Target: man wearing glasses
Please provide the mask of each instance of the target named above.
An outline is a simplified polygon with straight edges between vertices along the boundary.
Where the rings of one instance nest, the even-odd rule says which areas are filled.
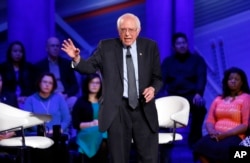
[[[158,124],[157,113],[154,98],[158,92],[162,85],[162,79],[161,74],[159,52],[156,42],[145,38],[138,38],[141,29],[139,17],[129,13],[126,13],[118,18],[117,23],[117,27],[120,38],[109,39],[100,41],[96,51],[87,61],[80,57],[80,50],[74,46],[73,42],[69,39],[64,41],[62,48],[72,59],[74,68],[81,73],[92,73],[98,70],[101,72],[103,79],[103,93],[100,102],[101,106],[99,114],[99,127],[100,131],[108,131],[108,141],[111,163],[128,163],[131,143],[132,138],[136,147],[139,157],[139,162],[144,163],[156,163],[158,152]]]

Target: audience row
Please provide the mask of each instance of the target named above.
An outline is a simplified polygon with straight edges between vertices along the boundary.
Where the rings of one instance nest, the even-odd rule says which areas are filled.
[[[0,71],[5,84],[4,87],[5,91],[15,94],[17,96],[19,107],[23,108],[22,107],[24,103],[26,98],[31,95],[37,91],[35,87],[36,81],[41,74],[45,72],[50,72],[54,74],[57,83],[57,87],[55,91],[63,96],[68,103],[71,108],[76,100],[76,96],[78,93],[79,88],[77,80],[74,72],[72,68],[70,68],[70,61],[67,59],[60,56],[60,41],[56,37],[52,37],[48,39],[46,49],[48,56],[36,63],[31,63],[26,60],[25,48],[24,48],[23,44],[19,41],[12,42],[9,46],[7,50],[6,57],[6,61],[0,64]]]
[[[77,130],[76,141],[80,153],[84,154],[89,162],[108,162],[107,138],[107,133],[101,133],[98,129],[98,123],[99,99],[102,93],[102,83],[101,76],[97,74],[90,74],[82,81],[80,88],[79,86],[70,61],[60,56],[60,41],[55,36],[48,39],[46,48],[48,56],[36,64],[32,64],[26,61],[25,49],[22,43],[18,41],[11,43],[6,54],[6,61],[0,64],[0,101],[5,103],[31,112],[51,114],[53,118],[50,122],[46,124],[46,130],[48,135],[53,134],[53,125],[60,125],[62,133],[68,134],[68,130],[71,124]],[[163,61],[162,68],[163,80],[165,85],[160,93],[157,97],[173,95],[179,95],[187,98],[190,104],[192,116],[191,123],[191,129],[188,141],[190,148],[194,151],[194,156],[204,163],[212,161],[219,162],[227,162],[229,159],[229,151],[230,147],[237,146],[246,136],[246,132],[248,128],[250,119],[250,91],[247,76],[244,71],[237,67],[233,67],[226,70],[222,82],[222,93],[214,99],[208,111],[207,118],[205,119],[206,111],[205,102],[203,96],[206,83],[206,64],[204,60],[201,56],[191,54],[188,49],[187,38],[185,34],[178,33],[173,36],[173,45],[175,49],[175,55],[168,57]],[[204,118],[205,120],[205,125],[208,135],[202,136],[202,127]],[[31,128],[27,131],[31,134],[36,134],[36,129]],[[0,139],[9,137],[14,135],[14,132],[9,135],[1,135]],[[78,97],[78,92],[81,88],[82,95]]]

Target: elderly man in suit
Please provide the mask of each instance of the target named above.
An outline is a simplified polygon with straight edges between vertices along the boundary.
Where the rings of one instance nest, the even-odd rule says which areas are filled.
[[[74,46],[73,42],[69,39],[64,41],[62,45],[62,50],[66,52],[73,60],[73,67],[78,71],[82,73],[92,73],[98,70],[101,72],[103,79],[103,93],[100,102],[101,106],[99,114],[99,127],[100,131],[108,131],[108,141],[111,163],[128,163],[131,140],[132,138],[134,142],[139,156],[140,163],[156,163],[158,152],[158,120],[154,97],[160,89],[162,85],[162,81],[160,65],[160,56],[156,42],[145,38],[138,38],[141,29],[138,17],[130,13],[126,13],[118,18],[117,23],[118,31],[120,38],[109,39],[100,41],[99,45],[93,55],[87,60],[80,58],[80,50]]]

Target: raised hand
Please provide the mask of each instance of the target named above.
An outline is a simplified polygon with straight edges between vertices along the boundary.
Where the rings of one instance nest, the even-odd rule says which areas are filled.
[[[64,52],[68,54],[68,56],[72,58],[74,62],[77,62],[77,64],[80,60],[80,49],[76,48],[71,39],[66,39],[68,40],[64,40],[62,44],[62,48],[61,48]]]

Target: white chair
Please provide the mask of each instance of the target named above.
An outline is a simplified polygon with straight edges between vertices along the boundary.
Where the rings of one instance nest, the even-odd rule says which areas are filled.
[[[183,136],[179,133],[175,133],[177,128],[187,126],[189,118],[190,107],[189,103],[185,98],[178,96],[168,96],[166,97],[157,98],[155,102],[158,115],[158,119],[159,125],[162,128],[167,128],[171,130],[171,132],[165,133],[159,133],[159,144],[164,144],[171,143],[178,140],[183,140]]]
[[[21,136],[19,137],[14,137],[0,140],[0,146],[5,147],[14,147],[14,148],[18,147],[21,149],[21,153],[20,160],[22,163],[25,162],[23,154],[24,154],[24,149],[28,147],[41,149],[45,149],[48,148],[54,144],[53,140],[47,137],[43,136],[25,136],[24,133],[24,129],[27,128],[34,126],[40,125],[44,125],[44,123],[50,121],[52,117],[50,115],[46,115],[36,114],[26,111],[7,105],[3,103],[0,103],[0,134],[8,132],[21,130]]]
[[[172,146],[173,142],[178,141],[183,139],[183,137],[180,133],[176,133],[176,129],[180,127],[184,127],[188,125],[190,107],[189,103],[185,98],[178,96],[169,96],[165,97],[157,98],[155,102],[158,116],[158,120],[160,128],[166,128],[168,132],[159,132],[159,151],[158,161],[159,163],[167,161],[169,158],[169,152],[167,153],[165,152],[170,150],[168,148]]]

